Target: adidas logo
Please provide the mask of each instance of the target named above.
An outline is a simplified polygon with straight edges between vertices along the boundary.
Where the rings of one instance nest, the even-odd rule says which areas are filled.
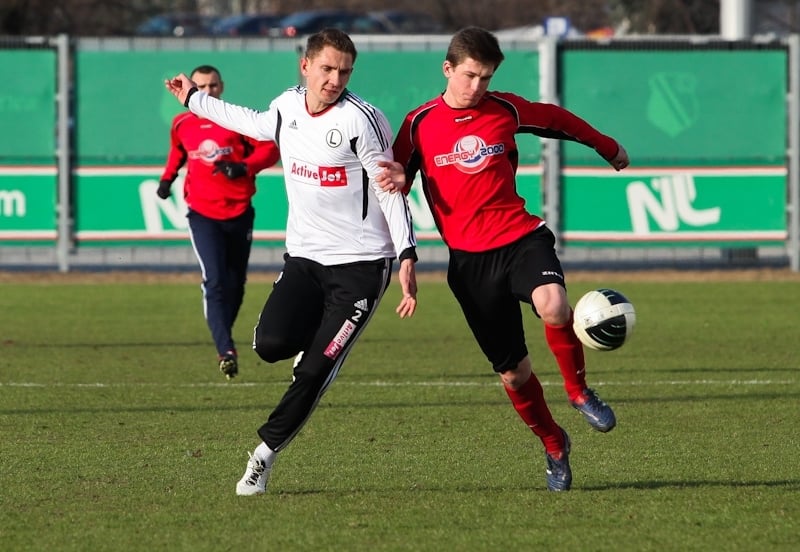
[[[354,303],[355,308],[356,308],[362,311],[368,311],[368,302],[366,299],[362,299],[357,301]]]
[[[296,120],[293,120],[289,123],[288,128],[290,129],[294,129],[295,131],[298,127],[297,126]]]

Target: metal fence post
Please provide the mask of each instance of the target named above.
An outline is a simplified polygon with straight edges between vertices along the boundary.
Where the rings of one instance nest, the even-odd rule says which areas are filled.
[[[70,161],[72,148],[70,126],[71,112],[70,101],[70,67],[69,36],[62,34],[55,37],[55,43],[57,47],[58,71],[58,81],[56,98],[57,104],[57,143],[56,152],[58,171],[57,232],[56,252],[59,272],[69,272],[69,253],[72,242],[72,222],[71,165]]]
[[[542,206],[542,217],[554,232],[556,236],[556,250],[560,251],[562,247],[560,235],[561,226],[560,215],[561,203],[560,199],[561,195],[561,162],[559,141],[555,139],[542,139],[542,159],[544,171],[544,196]],[[555,37],[546,37],[539,42],[539,93],[541,102],[559,105],[558,90],[557,60],[558,42]]]
[[[800,104],[800,35],[795,34],[790,36],[788,40],[789,52],[788,74],[789,85],[787,93],[788,113],[788,120],[787,125],[789,149],[788,156],[788,230],[787,251],[791,270],[795,272],[800,271]]]

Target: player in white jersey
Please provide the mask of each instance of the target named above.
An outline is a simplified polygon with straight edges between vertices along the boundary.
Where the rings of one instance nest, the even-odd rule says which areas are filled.
[[[336,29],[326,29],[309,37],[300,68],[307,84],[291,88],[273,100],[266,111],[261,112],[227,103],[198,90],[184,73],[165,82],[167,88],[194,113],[252,138],[273,140],[279,144],[289,205],[284,266],[263,308],[254,333],[254,349],[261,358],[271,363],[294,357],[293,381],[258,433],[262,440],[251,456],[244,475],[235,488],[238,495],[263,494],[276,454],[288,445],[308,419],[376,309],[388,285],[395,257],[400,261],[398,274],[403,296],[395,312],[402,318],[412,316],[416,308],[416,240],[405,195],[385,192],[378,183],[406,184],[403,171],[390,170],[392,157],[392,130],[383,113],[346,89],[357,54],[350,36]]]

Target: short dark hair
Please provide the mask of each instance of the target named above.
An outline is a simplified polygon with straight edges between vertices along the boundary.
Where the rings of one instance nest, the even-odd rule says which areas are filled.
[[[191,75],[197,73],[204,74],[217,73],[221,80],[221,73],[215,66],[207,65],[201,65],[192,70]]]
[[[496,70],[504,59],[504,55],[494,34],[487,30],[476,26],[469,26],[460,30],[452,37],[447,51],[446,58],[453,66],[457,66],[465,60],[470,58],[487,65],[493,65]]]
[[[307,41],[305,56],[310,59],[319,54],[325,46],[330,46],[341,52],[352,55],[354,63],[357,56],[357,50],[352,40],[348,34],[341,30],[336,28],[325,28],[310,36]]]

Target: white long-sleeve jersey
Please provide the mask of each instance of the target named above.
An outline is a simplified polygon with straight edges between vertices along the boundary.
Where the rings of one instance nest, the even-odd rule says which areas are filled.
[[[289,208],[286,233],[286,248],[289,255],[308,258],[326,266],[397,257],[409,249],[413,253],[416,241],[407,200],[404,194],[383,192],[374,179],[382,170],[377,161],[393,159],[391,128],[385,116],[380,110],[346,90],[337,102],[323,112],[312,115],[306,109],[306,88],[296,85],[274,99],[265,112],[231,104],[198,90],[190,96],[188,107],[194,113],[229,129],[260,140],[273,140],[279,145]]]

